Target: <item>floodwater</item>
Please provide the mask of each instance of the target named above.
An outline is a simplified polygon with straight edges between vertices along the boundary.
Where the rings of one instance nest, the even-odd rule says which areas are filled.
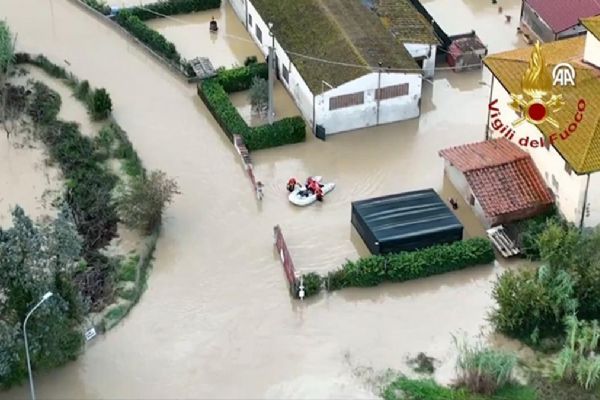
[[[274,80],[273,97],[274,120],[279,120],[285,118],[297,116],[301,115],[292,98],[288,93],[285,87],[278,80]],[[243,91],[230,94],[231,101],[245,121],[251,126],[259,126],[268,122],[267,118],[268,112],[258,113],[253,111],[251,105],[249,98],[249,91]]]
[[[17,47],[27,52],[44,52],[51,60],[69,60],[73,73],[111,92],[115,117],[125,129],[148,168],[164,170],[178,181],[182,193],[168,210],[146,293],[128,317],[109,333],[92,341],[84,356],[62,368],[36,375],[37,396],[46,399],[287,398],[375,398],[354,370],[356,366],[404,369],[406,357],[422,351],[441,360],[435,376],[445,383],[452,379],[454,354],[451,334],[463,331],[472,336],[487,328],[485,317],[491,305],[491,283],[499,272],[518,266],[519,261],[498,263],[401,284],[389,284],[370,289],[350,289],[302,302],[290,300],[278,257],[273,248],[272,226],[280,223],[298,269],[323,273],[367,251],[350,226],[350,201],[432,186],[446,196],[454,192],[443,177],[443,163],[437,153],[441,148],[484,139],[489,75],[481,71],[459,74],[440,70],[431,84],[424,85],[423,112],[421,119],[335,136],[322,143],[309,136],[306,143],[252,153],[257,178],[265,183],[265,199],[258,205],[237,154],[195,93],[195,88],[182,82],[132,42],[69,1],[2,0],[0,12],[18,35]],[[497,24],[494,34],[481,35],[492,53],[516,46],[514,27],[482,5],[457,0],[446,2],[448,15],[468,7],[477,16],[465,30]],[[287,202],[284,186],[289,177],[303,178],[316,173],[338,185],[322,204],[297,209]],[[482,229],[461,202],[459,212],[469,236],[482,234]],[[258,49],[247,42],[240,42],[243,50],[235,54],[238,63]],[[25,386],[0,395],[3,400],[27,397]],[[515,12],[518,6],[514,0],[504,8]],[[222,43],[222,52],[231,51]]]
[[[58,168],[47,165],[45,161],[47,157],[40,144],[30,139],[31,134],[23,131],[14,131],[7,140],[5,128],[0,128],[0,184],[2,189],[0,193],[0,227],[5,228],[12,225],[11,211],[17,204],[34,220],[43,217],[56,215],[56,210],[52,205],[52,201],[62,191],[62,178]]]
[[[229,68],[242,65],[246,57],[255,56],[259,59],[263,59],[262,53],[251,41],[243,25],[227,1],[226,0],[220,10],[218,10],[154,19],[147,22],[149,26],[158,31],[170,41],[174,43],[182,56],[187,59],[192,59],[196,57],[208,57],[215,68],[222,67]],[[219,28],[217,33],[209,33],[209,23],[214,16]]]

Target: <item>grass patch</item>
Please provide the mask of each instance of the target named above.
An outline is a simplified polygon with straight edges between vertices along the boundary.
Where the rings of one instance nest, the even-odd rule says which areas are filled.
[[[508,385],[499,390],[495,395],[489,396],[474,394],[463,388],[450,388],[439,385],[434,381],[430,379],[423,379],[415,380],[404,377],[400,377],[384,389],[382,395],[385,400],[539,400],[543,399],[537,397],[535,389],[523,386],[515,385]]]
[[[125,261],[121,265],[119,273],[119,281],[126,281],[135,282],[137,275],[137,269],[139,262],[140,256],[136,254],[136,255],[131,256]]]

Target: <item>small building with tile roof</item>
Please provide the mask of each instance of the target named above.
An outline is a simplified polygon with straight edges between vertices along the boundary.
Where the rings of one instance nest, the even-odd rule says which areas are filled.
[[[304,117],[312,127],[314,133],[321,136],[419,117],[422,80],[422,70],[405,47],[394,38],[375,14],[371,12],[358,0],[230,0],[233,9],[265,56],[269,54],[269,47],[274,47],[276,68],[279,79],[294,99]]]
[[[438,153],[445,161],[445,173],[451,182],[464,198],[465,202],[470,205],[487,227],[498,225],[529,218],[547,211],[554,202],[552,193],[546,185],[531,156],[517,145],[504,138],[500,138],[492,140],[458,146],[442,150]]]
[[[555,40],[562,39],[585,34],[586,30],[580,22],[580,19],[600,15],[600,1],[596,0],[523,0],[522,4],[521,13],[520,26],[523,32],[533,41],[550,42]]]
[[[583,20],[583,25],[589,29],[586,35],[540,45],[541,53],[547,68],[548,79],[553,80],[551,72],[557,64],[568,63],[575,73],[575,85],[552,86],[552,94],[560,94],[565,104],[557,111],[551,111],[557,127],[547,120],[537,125],[526,121],[515,127],[511,124],[521,116],[508,105],[512,102],[511,94],[523,94],[522,80],[529,65],[533,50],[526,48],[490,55],[483,62],[492,73],[490,100],[486,130],[486,138],[506,137],[529,153],[554,194],[557,207],[566,219],[584,228],[600,224],[600,43],[599,36],[600,16]]]

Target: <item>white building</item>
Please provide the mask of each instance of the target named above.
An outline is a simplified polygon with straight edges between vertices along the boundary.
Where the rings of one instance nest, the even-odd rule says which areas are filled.
[[[421,69],[408,52],[382,24],[376,15],[366,10],[359,0],[229,0],[235,12],[245,25],[251,36],[266,56],[270,46],[274,46],[278,73],[282,83],[293,97],[303,116],[312,127],[313,132],[325,135],[414,118],[420,116],[421,84]],[[421,48],[413,48],[414,53],[422,52]],[[430,68],[429,63],[424,61],[423,68]],[[334,61],[327,64],[317,59]],[[271,30],[267,23],[272,23]]]
[[[519,117],[508,105],[511,93],[521,94],[521,80],[528,66],[532,49],[526,48],[487,56],[484,62],[493,74],[486,138],[504,136],[528,151],[548,186],[553,191],[559,211],[569,221],[583,227],[592,227],[600,224],[600,100],[600,16],[582,20],[588,31],[586,35],[542,45],[542,51],[549,73],[557,63],[568,62],[576,69],[575,86],[554,86],[553,93],[562,95],[566,104],[552,115],[560,126],[556,128],[546,121],[536,126],[526,121],[513,128],[510,124]]]

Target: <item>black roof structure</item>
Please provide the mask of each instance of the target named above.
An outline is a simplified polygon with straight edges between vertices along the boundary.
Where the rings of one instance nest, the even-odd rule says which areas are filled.
[[[435,191],[432,188],[352,202],[352,223],[369,249],[374,254],[382,254],[413,250],[438,244],[449,243],[462,240],[463,232],[463,227],[457,218]]]

